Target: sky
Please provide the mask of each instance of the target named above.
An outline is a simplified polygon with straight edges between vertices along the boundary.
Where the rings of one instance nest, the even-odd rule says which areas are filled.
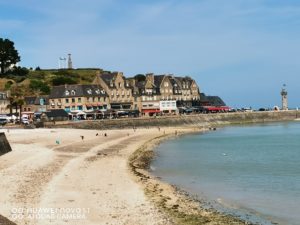
[[[171,74],[182,76],[188,75],[196,80],[202,92],[208,95],[218,95],[231,107],[251,107],[255,108],[281,106],[280,90],[286,84],[290,108],[300,107],[300,0],[294,0],[129,0],[25,0],[0,0],[0,37],[12,40],[21,57],[20,66],[36,68],[38,66],[43,69],[59,67],[59,57],[65,57],[71,52],[74,68],[101,68],[105,70],[124,72],[124,76],[133,76],[140,73]]]

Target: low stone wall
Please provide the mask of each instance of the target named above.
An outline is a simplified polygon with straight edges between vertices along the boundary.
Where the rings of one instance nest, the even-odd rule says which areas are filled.
[[[5,135],[5,133],[0,133],[0,156],[11,151],[12,150],[10,145]]]
[[[45,127],[77,128],[82,129],[117,129],[139,127],[148,127],[154,126],[158,127],[175,126],[195,126],[199,127],[212,126],[217,126],[229,124],[235,124],[258,123],[262,122],[283,121],[287,121],[294,120],[300,117],[300,111],[291,110],[289,111],[278,111],[256,112],[230,113],[206,114],[187,115],[150,118],[149,117],[135,118],[127,118],[106,120],[86,121],[77,121],[79,122],[67,121],[57,122],[54,124],[50,122],[44,124]]]

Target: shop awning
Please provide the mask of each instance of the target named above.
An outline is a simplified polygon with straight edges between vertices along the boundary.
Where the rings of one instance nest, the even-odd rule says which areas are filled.
[[[145,113],[158,113],[161,111],[158,109],[142,109],[142,112]]]

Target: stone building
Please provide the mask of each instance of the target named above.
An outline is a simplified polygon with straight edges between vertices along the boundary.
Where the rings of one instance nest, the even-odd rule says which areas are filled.
[[[99,110],[106,110],[109,106],[109,102],[108,95],[106,91],[101,85],[67,85],[55,86],[53,87],[49,96],[49,109],[63,109],[68,112],[90,111]]]
[[[22,112],[23,116],[24,114],[28,115],[31,120],[34,116],[34,114],[40,114],[43,112],[47,111],[49,108],[49,96],[43,95],[41,96],[28,96],[24,97],[24,101],[25,103],[22,107]]]
[[[119,72],[98,72],[95,79],[94,78],[93,84],[101,85],[103,87],[107,94],[109,99],[108,99],[110,106],[111,109],[122,110],[129,110],[138,109],[138,102],[137,98],[133,94],[133,85],[129,80],[124,77],[123,73]]]
[[[173,77],[173,80],[175,80],[179,89],[176,91],[180,93],[176,99],[179,107],[184,106],[190,107],[199,102],[200,98],[200,91],[198,86],[194,79],[191,78],[186,76],[187,77]]]

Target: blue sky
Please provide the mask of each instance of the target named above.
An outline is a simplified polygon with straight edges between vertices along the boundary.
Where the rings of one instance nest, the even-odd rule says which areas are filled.
[[[21,65],[27,67],[58,68],[58,57],[71,53],[74,67],[78,68],[89,67],[96,67],[114,71],[123,71],[127,77],[140,73],[153,72],[157,74],[170,73],[178,75],[189,75],[196,79],[202,91],[209,95],[220,95],[228,105],[235,107],[272,107],[280,104],[280,90],[283,84],[287,84],[289,95],[289,107],[295,107],[300,106],[300,63],[300,0],[172,0],[69,0],[64,1],[52,0],[45,1],[31,0],[0,0],[0,37],[7,38],[13,41],[21,56]]]

